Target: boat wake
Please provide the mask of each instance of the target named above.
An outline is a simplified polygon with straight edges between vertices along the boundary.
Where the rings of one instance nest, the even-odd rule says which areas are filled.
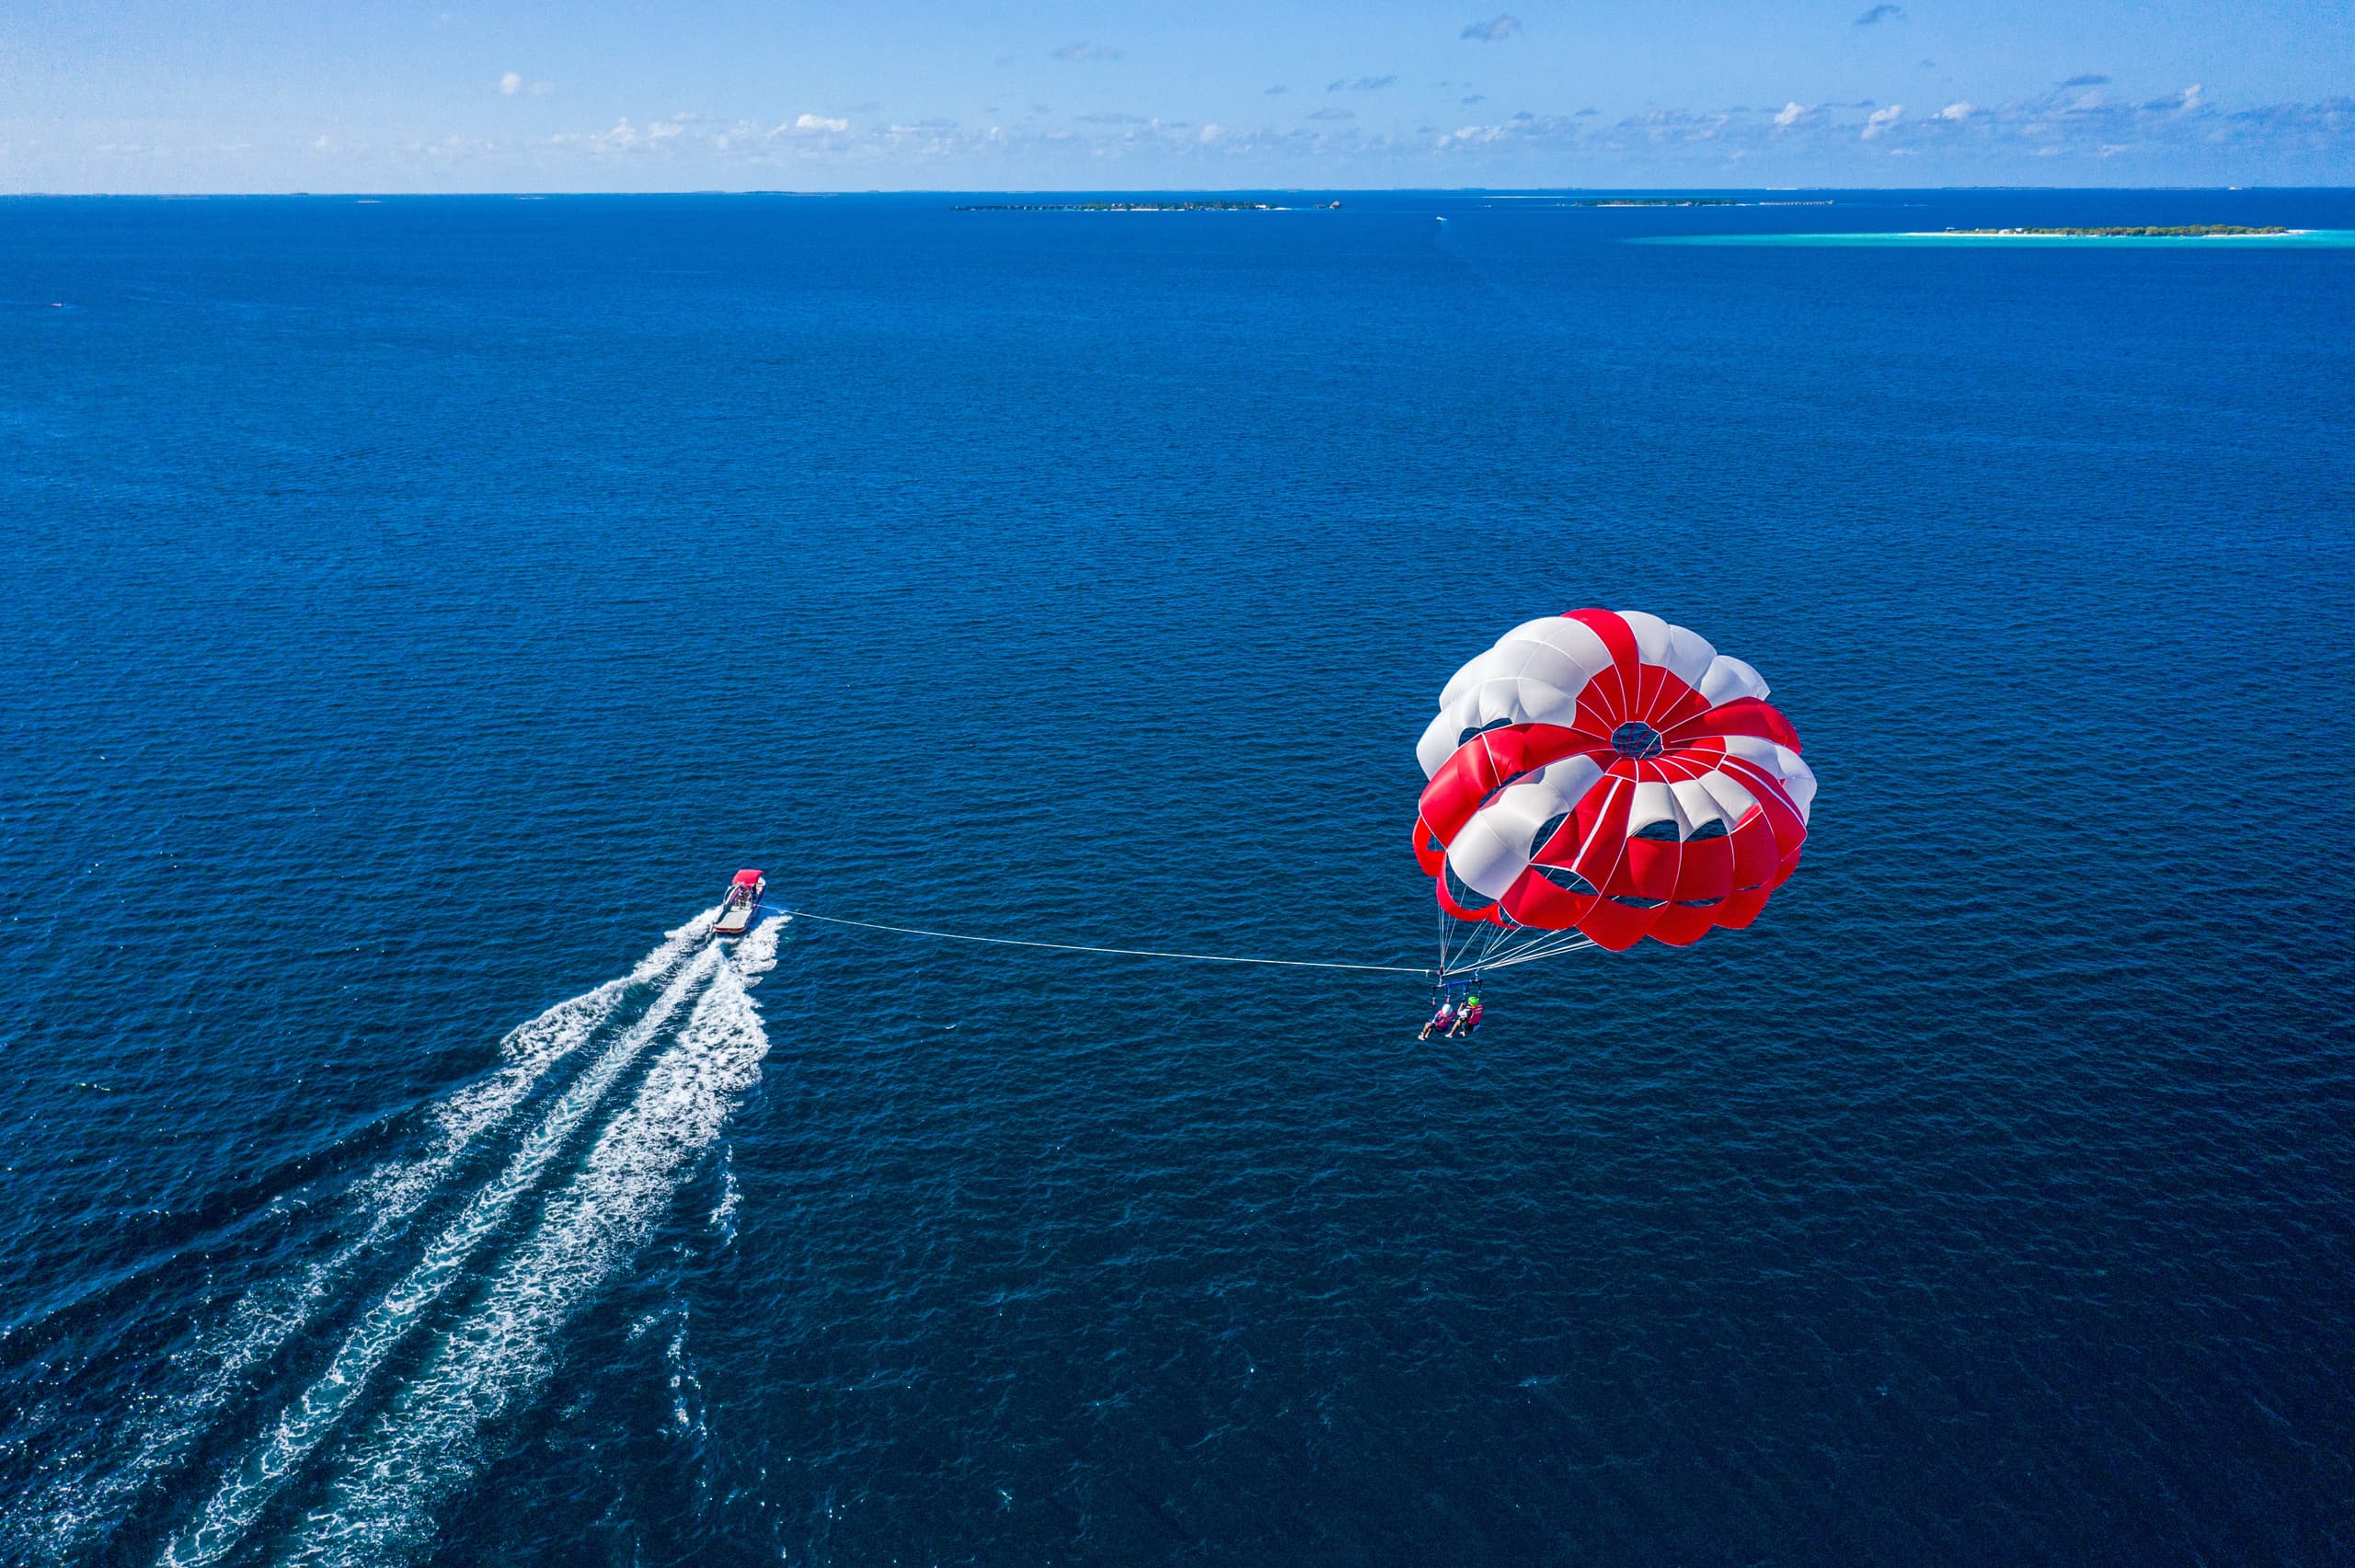
[[[769,1044],[746,987],[773,963],[780,921],[773,919],[748,937],[734,964],[719,966],[672,1047],[654,1063],[627,1106],[607,1124],[575,1176],[549,1200],[540,1227],[501,1262],[476,1309],[442,1338],[429,1359],[354,1443],[327,1502],[308,1516],[293,1561],[368,1565],[404,1558],[429,1540],[439,1504],[468,1480],[481,1459],[477,1434],[507,1414],[553,1371],[560,1330],[638,1252],[719,1132],[736,1098],[754,1082]]]
[[[349,1187],[335,1207],[348,1233],[322,1257],[248,1292],[217,1328],[172,1358],[156,1381],[171,1390],[121,1434],[127,1451],[12,1507],[1,1536],[53,1562],[122,1553],[125,1518],[144,1518],[166,1564],[204,1564],[289,1549],[318,1561],[385,1561],[431,1539],[434,1509],[474,1474],[477,1433],[523,1402],[557,1363],[563,1327],[628,1263],[711,1145],[769,1047],[748,990],[774,965],[784,921],[771,917],[726,952],[709,938],[716,909],[672,932],[626,975],[558,1004],[508,1035],[498,1068],[430,1107],[417,1153],[381,1164]],[[331,1344],[333,1355],[297,1378],[281,1365]]]

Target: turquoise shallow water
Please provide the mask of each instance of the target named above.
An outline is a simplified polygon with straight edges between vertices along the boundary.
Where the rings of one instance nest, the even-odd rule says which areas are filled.
[[[2227,246],[2238,248],[2343,248],[2355,246],[2355,230],[2313,229],[2277,235],[2199,236],[1982,235],[1928,232],[1732,234],[1642,236],[1641,243],[1692,245],[1787,245],[1815,246],[1968,246],[1980,247],[2128,248],[2197,246]]]
[[[1135,217],[962,212],[935,197],[0,202],[0,1559],[12,1562],[2310,1562],[2355,1555],[2355,1061],[2341,708],[2355,681],[2355,262],[2327,246],[1647,246],[1627,238],[2020,223],[2249,222],[2355,230],[2345,192],[1808,193],[1821,207],[1624,210],[1401,192],[1326,212]],[[1519,620],[1589,602],[1659,612],[1758,666],[1822,779],[1806,864],[1749,933],[1511,971],[1476,1047],[1416,1048],[1424,990],[1411,977],[1266,973],[909,943],[800,921],[718,960],[689,924],[740,864],[815,910],[1051,940],[1419,964],[1431,956],[1430,893],[1410,855],[1418,738],[1448,673]]]

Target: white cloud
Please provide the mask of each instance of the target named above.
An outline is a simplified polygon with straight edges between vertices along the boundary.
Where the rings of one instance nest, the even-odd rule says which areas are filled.
[[[444,170],[500,161],[504,184],[561,184],[559,158],[577,167],[640,168],[645,184],[859,189],[909,179],[947,189],[976,187],[1009,151],[1038,185],[1184,185],[1183,167],[1249,169],[1251,177],[1227,183],[1315,184],[1316,169],[1341,156],[1393,184],[1500,183],[1575,157],[1624,172],[1597,183],[1722,184],[1738,165],[1750,183],[1834,182],[1842,169],[1888,177],[1905,155],[1930,184],[2023,175],[2036,165],[2046,181],[2101,166],[2115,184],[2224,167],[2221,156],[2330,177],[2355,155],[2355,97],[2232,109],[2187,88],[2137,102],[2085,103],[2077,86],[1982,107],[1963,99],[1914,110],[1859,103],[1654,109],[1621,121],[1583,113],[1499,117],[1496,122],[1370,124],[1343,91],[1269,126],[1155,120],[1112,111],[1001,121],[994,109],[971,126],[849,109],[797,112],[753,124],[685,113],[604,121],[611,129],[461,144],[428,139],[373,148],[336,137],[317,147],[307,131],[288,144],[312,168],[370,153]],[[1415,172],[1419,158],[1431,172],[1454,163],[1463,175],[1435,181]],[[513,171],[537,166],[560,177],[524,180]],[[165,155],[143,146],[122,166]],[[529,95],[531,80],[517,71],[513,96]],[[1079,174],[1125,166],[1126,175]],[[506,79],[479,78],[477,92]]]
[[[593,152],[628,151],[645,144],[645,138],[625,116],[608,132],[594,134],[561,133],[548,139],[554,145],[584,147]]]
[[[498,88],[502,95],[514,96],[522,92],[524,86],[524,80],[519,72],[510,71],[503,74],[499,80]]]
[[[1503,40],[1521,30],[1522,23],[1517,17],[1504,13],[1484,21],[1477,21],[1465,26],[1458,36],[1461,40],[1488,42]]]

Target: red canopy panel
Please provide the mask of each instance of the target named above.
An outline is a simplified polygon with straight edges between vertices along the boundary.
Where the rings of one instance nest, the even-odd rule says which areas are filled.
[[[751,886],[759,882],[763,876],[762,870],[755,868],[741,870],[734,876],[731,886]]]
[[[1429,782],[1420,795],[1413,847],[1442,910],[1457,920],[1539,932],[1577,931],[1595,945],[1619,952],[1646,938],[1688,946],[1717,927],[1745,928],[1798,864],[1817,782],[1793,725],[1767,702],[1768,685],[1745,661],[1721,654],[1697,635],[1647,613],[1584,609],[1524,623],[1454,675],[1416,750]],[[1511,962],[1493,942],[1486,956]]]

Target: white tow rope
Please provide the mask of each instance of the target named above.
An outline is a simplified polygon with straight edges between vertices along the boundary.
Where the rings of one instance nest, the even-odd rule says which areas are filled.
[[[936,939],[1065,952],[1229,964],[1410,974],[1430,976],[1436,971],[1419,967],[1344,963],[1073,944],[984,936],[894,925],[815,914],[797,910],[786,910],[790,917],[849,927]]]

